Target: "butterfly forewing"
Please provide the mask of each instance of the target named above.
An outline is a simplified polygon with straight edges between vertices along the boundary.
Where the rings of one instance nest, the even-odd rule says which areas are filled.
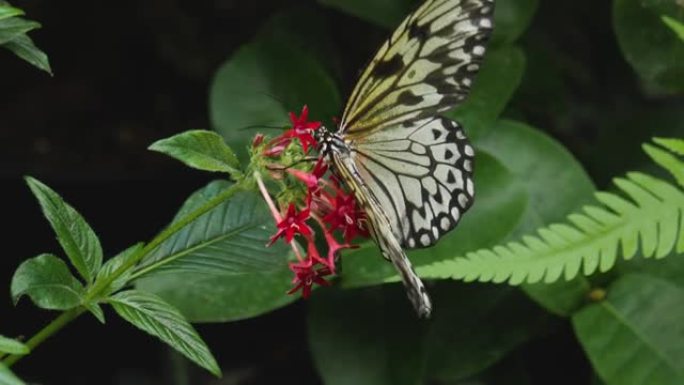
[[[485,50],[485,45],[492,30],[493,0],[427,0],[414,13],[408,16],[381,47],[369,65],[363,72],[347,103],[340,126],[340,131],[350,137],[362,136],[371,131],[395,127],[401,124],[434,116],[454,107],[464,100],[468,94],[474,77],[480,67]]]

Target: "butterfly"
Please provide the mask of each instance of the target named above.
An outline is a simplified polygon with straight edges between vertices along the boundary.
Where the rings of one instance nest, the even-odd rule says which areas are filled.
[[[399,273],[412,303],[420,317],[428,317],[433,309],[424,285],[415,272],[404,250],[431,246],[457,225],[462,216],[472,205],[474,196],[473,171],[474,151],[459,124],[439,115],[461,104],[468,96],[474,78],[481,66],[493,25],[493,0],[425,0],[414,12],[407,16],[380,48],[362,73],[348,100],[337,131],[319,130],[320,154],[350,189],[366,214],[369,231],[385,258],[392,262]]]

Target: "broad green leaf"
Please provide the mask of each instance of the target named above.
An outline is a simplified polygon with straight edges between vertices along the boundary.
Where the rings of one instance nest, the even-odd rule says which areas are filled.
[[[271,33],[260,34],[251,42],[242,46],[219,68],[212,82],[210,92],[210,115],[213,128],[221,134],[242,160],[246,157],[247,148],[253,136],[258,132],[270,128],[281,129],[289,126],[288,112],[299,112],[304,105],[308,105],[310,110],[310,120],[320,120],[330,118],[339,113],[340,100],[335,83],[324,66],[319,62],[317,57],[293,42],[286,30],[279,35]],[[271,130],[276,135],[280,130]]]
[[[465,131],[471,140],[476,141],[480,137],[485,135],[493,128],[495,123],[520,84],[525,68],[525,56],[519,48],[512,46],[504,46],[489,51],[485,57],[482,68],[477,76],[471,93],[462,105],[447,113],[448,117],[461,123],[464,127]]]
[[[22,380],[12,373],[10,369],[0,362],[0,385],[26,385]]]
[[[666,15],[662,15],[661,18],[664,24],[666,24],[679,38],[683,43],[684,41],[684,24],[678,21],[677,20]]]
[[[257,192],[238,192],[234,197],[205,214],[161,244],[145,258],[135,275],[140,276],[144,270],[147,277],[171,272],[186,273],[192,272],[210,275],[228,276],[249,273],[257,273],[280,270],[285,264],[291,249],[280,241],[269,247],[265,247],[276,230],[274,221],[263,199]],[[228,181],[215,181],[191,195],[178,212],[174,222],[183,217],[230,186]]]
[[[282,242],[266,247],[271,235],[276,232],[274,223],[266,204],[260,196],[252,192],[243,192],[209,212],[162,244],[145,259],[142,265],[134,274],[134,278],[142,276],[136,283],[138,288],[157,293],[177,308],[192,321],[214,322],[251,317],[281,306],[297,298],[284,294],[290,286],[291,275],[287,263],[292,250]],[[180,218],[231,185],[224,181],[215,181],[191,196],[182,207],[175,218]],[[203,300],[197,301],[200,296]]]
[[[287,295],[286,293],[292,286],[292,273],[283,261],[283,267],[277,271],[255,272],[228,276],[218,275],[210,275],[194,272],[161,274],[157,276],[142,279],[135,284],[139,289],[156,293],[181,311],[184,316],[192,322],[227,322],[255,317],[284,306],[299,299],[299,295]]]
[[[12,40],[6,43],[3,47],[11,51],[16,55],[39,69],[44,71],[51,75],[53,74],[47,55],[35,45],[33,41],[27,35],[21,35],[16,37]]]
[[[652,82],[669,91],[679,91],[684,90],[684,45],[678,36],[662,22],[662,16],[666,15],[681,23],[684,19],[684,9],[674,1],[665,1],[615,0],[613,4],[613,22],[619,44],[626,59],[641,77],[648,81]]]
[[[476,374],[496,363],[514,349],[533,337],[547,330],[548,316],[519,290],[511,287],[482,284],[465,284],[446,281],[430,288],[436,308],[424,342],[426,349],[426,378],[441,383],[467,378]]]
[[[194,329],[177,310],[160,298],[152,294],[135,290],[130,290],[116,294],[109,299],[110,304],[121,317],[142,330],[158,338],[175,349],[189,359],[217,376],[221,375],[220,369],[208,347]]]
[[[501,45],[513,43],[523,34],[531,22],[538,7],[539,0],[507,0],[501,1],[499,0],[495,2],[495,19],[494,30],[492,40],[492,45]]]
[[[40,28],[40,23],[23,19],[18,17],[13,17],[11,18],[0,19],[0,45],[4,44],[8,42],[25,33],[34,29]]]
[[[574,328],[579,340],[596,370],[607,385],[676,385],[684,383],[684,325],[681,321],[684,317],[684,289],[662,280],[644,275],[625,275],[610,286],[606,300],[586,306],[572,317]]]
[[[441,282],[430,288],[437,306],[431,319],[427,321],[417,319],[403,288],[395,285],[368,289],[339,291],[333,288],[325,288],[316,292],[311,301],[308,323],[309,327],[309,342],[315,363],[326,385],[359,384],[386,384],[449,383],[470,377],[497,362],[511,350],[542,330],[546,315],[517,289],[491,285],[465,285],[453,282]]]
[[[476,144],[493,154],[515,174],[526,185],[528,201],[527,208],[522,220],[514,232],[506,238],[509,240],[515,239],[546,224],[562,220],[568,214],[590,200],[595,189],[593,183],[584,169],[574,156],[559,143],[543,133],[523,123],[507,120],[497,122],[496,128],[478,140]],[[570,281],[551,284],[525,285],[526,292],[549,311],[559,315],[568,315],[582,302],[588,286],[585,278],[580,277]]]
[[[50,223],[56,234],[59,242],[73,265],[82,277],[89,283],[94,279],[102,264],[103,252],[98,237],[82,216],[72,207],[65,202],[57,193],[47,186],[34,178],[26,177],[26,181],[41,205],[43,213]]]
[[[14,339],[8,338],[0,335],[0,352],[4,353],[25,355],[30,352],[29,348],[21,342]]]
[[[11,294],[15,303],[24,295],[29,296],[36,306],[46,309],[63,310],[69,309],[80,305],[84,290],[83,286],[71,273],[67,265],[59,258],[50,254],[43,254],[36,257],[26,260],[16,270],[11,282]]]
[[[348,290],[342,291],[335,288],[325,288],[316,292],[312,296],[308,320],[308,339],[312,357],[325,385],[410,385],[420,383],[423,371],[423,354],[421,341],[425,324],[416,317],[408,300],[398,287],[382,287],[359,290]]]
[[[392,29],[398,26],[401,22],[420,2],[416,0],[317,0],[322,4],[352,15],[364,20],[388,29]]]
[[[6,19],[11,17],[24,15],[24,11],[18,8],[13,7],[8,5],[4,5],[0,4],[0,20]]]
[[[194,130],[181,133],[165,139],[159,140],[152,144],[148,149],[162,153],[177,159],[191,167],[202,170],[216,172],[225,172],[236,178],[240,176],[239,166],[239,162],[231,148],[226,145],[222,137],[215,132],[203,130]]]
[[[457,228],[445,236],[435,246],[425,249],[409,251],[409,256],[415,265],[419,266],[450,258],[462,252],[494,244],[505,238],[518,224],[526,209],[527,197],[523,186],[509,171],[506,167],[487,152],[476,150],[475,173],[476,202],[470,212],[466,213]],[[361,286],[377,284],[391,277],[398,278],[392,265],[382,258],[376,245],[369,241],[360,248],[342,254],[343,267],[341,277],[344,286]]]
[[[142,242],[134,245],[121,252],[115,256],[106,261],[100,270],[97,276],[97,280],[100,281],[108,278],[119,268],[125,264],[142,249],[144,244]],[[122,274],[112,282],[107,292],[109,293],[114,292],[124,287],[127,283],[134,270],[131,268]]]

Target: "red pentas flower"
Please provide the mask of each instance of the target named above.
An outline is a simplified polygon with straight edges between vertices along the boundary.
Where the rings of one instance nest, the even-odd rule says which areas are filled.
[[[269,158],[266,169],[282,188],[279,197],[286,199],[278,210],[258,173],[255,174],[261,193],[270,207],[278,228],[276,234],[271,237],[270,245],[281,238],[291,246],[297,258],[297,262],[290,262],[289,266],[295,275],[293,281],[294,287],[287,293],[291,294],[300,290],[305,298],[309,296],[314,285],[330,285],[323,277],[335,274],[337,260],[342,249],[357,247],[349,243],[356,237],[369,235],[364,226],[365,216],[352,195],[345,192],[334,174],[327,173],[328,167],[325,161],[321,158],[314,164],[302,161],[308,158],[297,159],[297,152],[288,152],[285,156],[285,150],[296,138],[301,145],[303,154],[307,154],[309,150],[317,145],[313,132],[320,127],[320,122],[308,122],[308,108],[304,106],[299,116],[290,112],[291,128],[264,145],[258,153]],[[327,246],[327,252],[323,258],[317,248],[315,241],[315,230],[306,222],[312,219],[316,221]],[[298,243],[291,241],[298,235],[303,236],[302,240],[306,245],[306,255],[303,257]],[[293,188],[292,183],[302,183],[306,187],[305,194],[303,189]],[[254,141],[254,146],[261,146],[263,139],[259,137]],[[345,243],[338,242],[335,232],[339,232]],[[285,214],[281,216],[283,209]]]
[[[285,216],[281,221],[277,223],[278,231],[271,239],[269,244],[273,244],[278,239],[284,236],[287,243],[291,242],[295,234],[300,234],[306,237],[310,236],[313,232],[306,222],[310,214],[310,210],[307,208],[298,213],[297,212],[294,204],[291,202]]]

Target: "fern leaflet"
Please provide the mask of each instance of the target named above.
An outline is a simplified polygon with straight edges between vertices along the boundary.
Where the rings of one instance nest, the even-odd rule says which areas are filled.
[[[678,253],[684,252],[684,191],[668,182],[640,172],[630,172],[623,178],[615,178],[614,183],[625,196],[607,192],[597,192],[595,196],[601,205],[585,206],[582,211],[569,215],[566,223],[555,224],[539,229],[536,235],[525,236],[519,241],[468,253],[464,256],[423,266],[418,269],[419,275],[426,278],[452,278],[466,281],[505,282],[514,285],[541,282],[552,283],[563,277],[568,281],[581,273],[588,275],[598,270],[604,272],[612,268],[619,256],[628,260],[640,252],[645,257],[663,258],[674,250]],[[656,147],[646,144],[644,149],[654,161],[666,169],[684,186],[684,163],[674,155]],[[674,139],[660,140],[656,142],[679,155],[684,147],[684,140]]]

